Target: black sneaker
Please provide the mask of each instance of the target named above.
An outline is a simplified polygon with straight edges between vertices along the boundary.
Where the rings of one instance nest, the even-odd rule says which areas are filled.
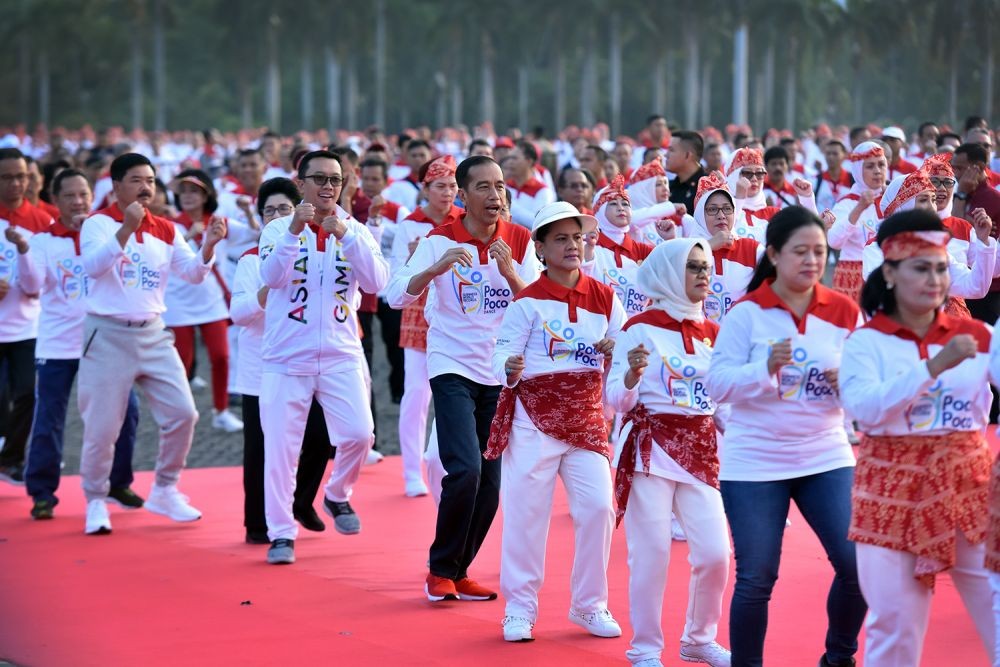
[[[262,530],[251,530],[246,530],[245,542],[248,544],[261,545],[266,544],[270,544],[266,529]]]
[[[295,519],[301,526],[307,530],[315,532],[321,532],[325,531],[326,526],[313,507],[311,506],[304,508],[298,508],[294,509],[293,514]]]
[[[35,501],[31,510],[31,517],[35,520],[49,520],[53,518],[54,514],[54,508],[57,502],[53,500],[44,499]]]
[[[288,539],[278,539],[273,541],[267,555],[267,562],[271,564],[291,564],[295,562],[294,549],[294,540]]]
[[[21,486],[25,485],[24,478],[23,466],[15,465],[5,465],[0,467],[0,481],[4,481],[14,485]]]
[[[348,502],[334,502],[324,497],[324,509],[334,520],[335,529],[340,533],[347,535],[359,533],[361,528],[360,520],[351,506]]]
[[[852,657],[834,662],[829,660],[825,653],[821,658],[818,664],[818,667],[856,667],[856,660]]]
[[[144,504],[144,500],[137,494],[128,487],[122,488],[114,488],[110,489],[107,500],[125,509],[137,509],[142,508]]]

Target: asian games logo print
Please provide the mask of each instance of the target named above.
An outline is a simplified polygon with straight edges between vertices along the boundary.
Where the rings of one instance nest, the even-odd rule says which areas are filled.
[[[726,285],[722,279],[716,276],[716,279],[710,281],[710,291],[705,300],[703,307],[706,317],[710,320],[717,323],[721,321],[723,318],[733,306],[733,299]]]
[[[593,368],[600,368],[603,357],[594,347],[576,336],[573,328],[569,326],[564,327],[560,319],[543,322],[543,336],[544,354],[554,361],[570,360],[581,365]]]
[[[140,253],[135,251],[132,247],[128,246],[118,268],[119,277],[123,286],[148,290],[159,289],[161,277],[160,272],[151,268],[143,261]]]
[[[927,391],[907,406],[904,415],[909,429],[913,431],[925,431],[941,428],[947,428],[953,430],[971,430],[973,426],[972,408],[973,401],[969,399],[963,400],[954,396],[939,378]]]
[[[491,285],[488,277],[480,268],[472,267],[465,267],[457,263],[452,266],[451,276],[454,293],[457,299],[462,312],[466,314],[492,314],[504,311],[509,305],[512,295],[509,288],[496,288]]]
[[[788,400],[812,402],[830,400],[834,398],[835,393],[826,375],[825,370],[820,368],[818,362],[810,359],[807,350],[802,347],[794,347],[792,353],[792,362],[782,367],[778,372],[779,396],[782,400]]]
[[[16,251],[14,246],[9,244],[0,244],[0,273],[0,280],[10,283],[13,279],[16,257]]]
[[[82,265],[70,258],[61,259],[57,264],[58,282],[59,288],[67,300],[78,300],[87,294],[88,278],[83,269]]]
[[[660,378],[666,391],[675,406],[705,410],[710,409],[712,404],[708,395],[704,376],[692,365],[686,362],[679,356],[674,355],[661,357],[662,362]]]

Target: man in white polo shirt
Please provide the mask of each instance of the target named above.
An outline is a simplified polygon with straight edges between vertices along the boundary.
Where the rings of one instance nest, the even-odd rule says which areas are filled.
[[[116,203],[95,213],[83,223],[80,242],[84,269],[92,282],[88,298],[78,385],[78,404],[85,424],[80,469],[87,504],[86,534],[110,533],[111,525],[106,504],[115,441],[123,423],[131,385],[139,383],[161,431],[154,484],[145,503],[146,510],[180,521],[195,521],[202,516],[176,488],[191,443],[198,416],[180,357],[160,316],[165,311],[164,294],[168,277],[173,273],[194,284],[204,279],[214,265],[214,248],[226,234],[225,220],[216,217],[207,227],[200,254],[192,250],[172,221],[152,215],[147,208],[155,194],[155,171],[148,157],[130,152],[116,158],[110,168]]]
[[[336,154],[323,150],[306,153],[299,162],[297,182],[304,198],[292,215],[273,220],[264,229],[260,240],[261,278],[270,290],[265,307],[265,329],[261,348],[263,371],[259,400],[265,451],[264,493],[268,536],[272,541],[267,558],[271,564],[293,563],[297,526],[292,512],[296,473],[307,416],[314,396],[323,407],[331,442],[338,450],[325,494],[324,508],[333,518],[336,531],[346,535],[360,532],[360,520],[348,501],[375,436],[357,314],[359,288],[375,294],[388,282],[389,266],[371,232],[337,205],[345,179],[341,164]]]
[[[501,169],[491,157],[473,155],[457,167],[456,179],[467,209],[462,218],[436,227],[424,238],[390,284],[385,297],[391,306],[399,309],[415,301],[431,285],[434,290],[425,311],[429,326],[427,337],[427,365],[437,421],[437,432],[441,461],[447,473],[443,481],[434,542],[431,546],[425,593],[432,602],[449,599],[493,600],[497,594],[471,579],[467,571],[489,531],[499,503],[500,469],[498,461],[483,458],[500,388],[492,374],[492,355],[502,317],[515,295],[540,275],[529,230],[501,218],[506,201],[506,187]]]

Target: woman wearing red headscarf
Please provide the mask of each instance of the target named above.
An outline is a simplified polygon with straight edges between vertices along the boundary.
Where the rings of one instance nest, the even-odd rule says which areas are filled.
[[[426,362],[426,340],[428,324],[423,315],[430,289],[415,302],[404,308],[400,328],[400,345],[404,350],[404,392],[400,403],[399,432],[406,496],[422,496],[428,493],[421,470],[421,459],[424,447],[428,412],[431,395]],[[420,240],[436,227],[459,219],[463,211],[453,204],[458,188],[455,178],[456,166],[454,158],[447,154],[424,164],[418,172],[422,185],[425,203],[399,223],[393,242],[391,257],[391,270],[396,271],[409,259]],[[436,477],[438,484],[443,475],[442,471]]]

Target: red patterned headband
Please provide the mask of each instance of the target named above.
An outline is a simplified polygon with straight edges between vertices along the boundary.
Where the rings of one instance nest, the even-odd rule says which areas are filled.
[[[436,180],[456,175],[456,163],[454,159],[451,155],[446,155],[433,160],[430,164],[423,179],[423,183],[428,184]]]
[[[898,191],[893,198],[884,209],[884,214],[886,218],[896,212],[903,204],[912,199],[922,192],[930,190],[933,191],[934,187],[929,178],[923,171],[916,171],[906,176]]]
[[[944,152],[931,155],[926,157],[921,169],[926,172],[929,176],[954,178],[954,171],[951,165],[952,153]]]
[[[882,147],[877,145],[862,153],[853,152],[848,155],[847,159],[852,162],[857,161],[862,161],[871,158],[886,157]]]
[[[735,153],[726,173],[730,175],[743,168],[749,166],[755,166],[764,167],[763,154],[759,149],[743,148],[739,148]]]
[[[920,255],[933,253],[947,255],[947,244],[951,237],[949,231],[909,231],[896,234],[884,240],[881,246],[883,251],[884,259],[888,261],[899,261]]]
[[[726,180],[719,171],[714,171],[710,174],[700,178],[697,187],[694,203],[695,208],[703,196],[712,191],[721,190],[729,192],[728,186]]]
[[[624,187],[625,183],[624,177],[619,173],[602,193],[596,203],[594,209],[595,211],[599,210],[602,206],[610,201],[617,199],[622,198],[630,202],[630,198]]]
[[[655,178],[661,176],[666,176],[666,172],[662,164],[659,160],[653,160],[635,170],[629,182],[630,184],[634,184],[644,180]]]

